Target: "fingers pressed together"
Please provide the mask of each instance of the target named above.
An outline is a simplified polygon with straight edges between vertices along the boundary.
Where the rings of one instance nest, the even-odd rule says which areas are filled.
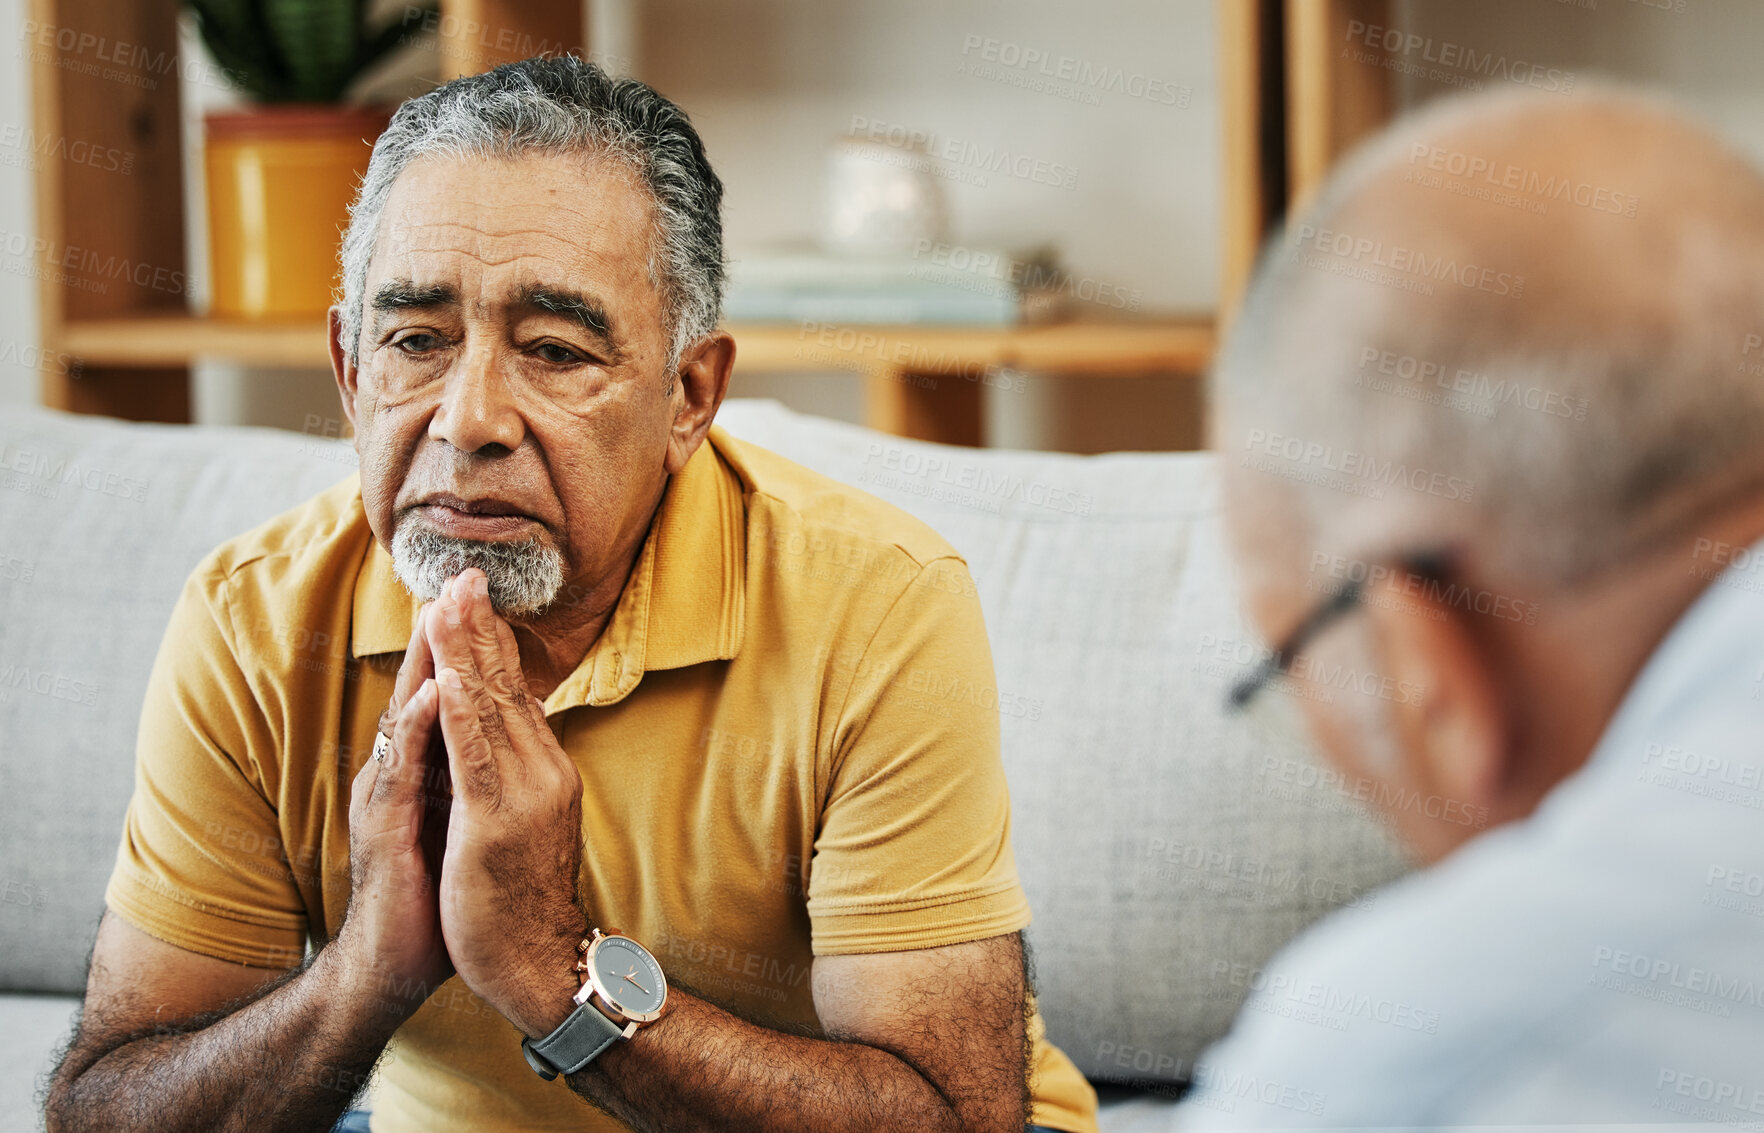
[[[471,568],[455,577],[424,618],[422,628],[436,671],[439,698],[438,719],[446,743],[455,791],[495,806],[507,776],[520,771],[521,752],[529,750],[541,729],[550,737],[535,699],[530,695],[521,670],[518,646],[511,628],[492,608],[483,572]]]

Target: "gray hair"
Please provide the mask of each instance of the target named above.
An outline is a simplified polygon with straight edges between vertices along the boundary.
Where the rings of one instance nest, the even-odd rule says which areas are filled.
[[[615,160],[633,172],[651,196],[655,228],[648,267],[650,282],[661,293],[669,345],[669,381],[686,346],[715,329],[720,317],[725,268],[720,215],[722,186],[686,113],[646,84],[627,78],[613,80],[597,65],[569,55],[535,57],[453,80],[402,104],[376,142],[342,244],[341,348],[357,361],[368,271],[383,210],[398,176],[413,160],[431,154],[508,159],[529,153],[585,154]]]
[[[1344,163],[1311,208],[1270,243],[1212,377],[1226,488],[1258,552],[1245,561],[1265,584],[1289,584],[1306,559],[1375,561],[1398,555],[1467,548],[1504,576],[1564,587],[1622,562],[1665,523],[1712,504],[1718,493],[1764,478],[1764,365],[1764,351],[1743,349],[1764,331],[1764,181],[1746,161],[1649,100],[1607,91],[1566,105],[1557,95],[1481,95],[1444,101],[1399,123]],[[1303,254],[1293,232],[1349,226],[1382,239],[1384,217],[1364,201],[1374,180],[1394,181],[1416,148],[1492,122],[1501,139],[1586,128],[1575,115],[1615,114],[1630,136],[1595,153],[1671,139],[1645,185],[1639,216],[1602,218],[1559,202],[1549,216],[1551,249],[1530,245],[1522,209],[1501,220],[1497,203],[1481,218],[1494,239],[1470,238],[1448,193],[1387,197],[1412,230],[1422,225],[1444,255],[1501,257],[1531,277],[1519,301],[1493,300],[1447,282],[1426,299],[1394,286],[1373,287]],[[1479,391],[1526,391],[1525,401],[1466,405],[1412,382],[1367,381],[1365,356],[1370,349],[1472,375]],[[1414,490],[1415,481],[1380,492],[1333,471],[1351,456],[1373,466],[1458,480],[1463,490]],[[1293,461],[1257,458],[1273,436],[1295,437],[1332,455]],[[1549,402],[1541,409],[1528,404],[1533,389]]]
[[[417,599],[426,602],[438,599],[449,581],[468,568],[476,567],[485,573],[492,608],[505,618],[535,618],[545,614],[566,583],[563,555],[552,541],[537,536],[517,542],[475,540],[451,536],[433,529],[418,514],[404,516],[396,527],[391,550],[396,575]]]

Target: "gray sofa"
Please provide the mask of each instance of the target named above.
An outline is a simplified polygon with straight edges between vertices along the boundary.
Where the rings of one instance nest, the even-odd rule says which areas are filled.
[[[1106,1132],[1158,1128],[1197,1055],[1227,1029],[1255,968],[1308,924],[1341,904],[1360,901],[1405,867],[1388,837],[1281,727],[1257,732],[1220,710],[1224,688],[1255,661],[1258,647],[1239,614],[1218,520],[1212,461],[1206,454],[1074,456],[935,447],[793,413],[772,402],[731,402],[720,419],[730,431],[897,504],[938,528],[967,558],[981,591],[994,650],[1017,858],[1037,918],[1030,932],[1050,1034],[1093,1079],[1153,1087],[1107,1093]],[[343,442],[270,430],[143,426],[24,408],[0,417],[0,1130],[37,1128],[32,1098],[76,1001],[131,785],[136,715],[164,622],[187,573],[210,548],[350,474],[354,456]],[[1068,962],[1100,942],[1116,959],[1099,988],[1093,965]]]

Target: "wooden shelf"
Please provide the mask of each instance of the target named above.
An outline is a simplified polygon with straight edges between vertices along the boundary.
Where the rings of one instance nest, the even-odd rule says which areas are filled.
[[[1130,322],[1071,322],[1001,327],[852,326],[821,331],[793,325],[737,324],[728,328],[737,340],[737,368],[750,371],[791,372],[840,370],[963,375],[992,366],[1087,377],[1154,373],[1199,374],[1210,361],[1214,337],[1211,318],[1172,318]],[[59,348],[91,365],[122,368],[186,366],[198,359],[224,360],[247,365],[283,367],[324,367],[329,365],[323,323],[249,323],[180,315],[69,321],[60,327]]]
[[[735,325],[729,328],[737,342],[737,367],[758,371],[883,370],[917,374],[964,373],[974,368],[994,367],[1082,376],[1108,376],[1153,373],[1198,374],[1210,363],[1214,337],[1212,319],[1204,317],[1174,318],[1129,322],[1069,322],[1001,327],[853,326],[806,331],[799,326]]]
[[[329,367],[323,322],[258,324],[180,315],[69,321],[60,328],[59,348],[85,363],[109,367],[186,366],[198,359],[222,360],[248,365],[272,367]]]

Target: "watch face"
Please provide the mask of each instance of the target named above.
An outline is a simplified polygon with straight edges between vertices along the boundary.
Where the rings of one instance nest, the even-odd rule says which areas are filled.
[[[666,984],[658,964],[648,951],[634,941],[621,936],[607,936],[599,942],[590,961],[602,995],[622,1014],[639,1022],[650,1022],[665,1002]]]

